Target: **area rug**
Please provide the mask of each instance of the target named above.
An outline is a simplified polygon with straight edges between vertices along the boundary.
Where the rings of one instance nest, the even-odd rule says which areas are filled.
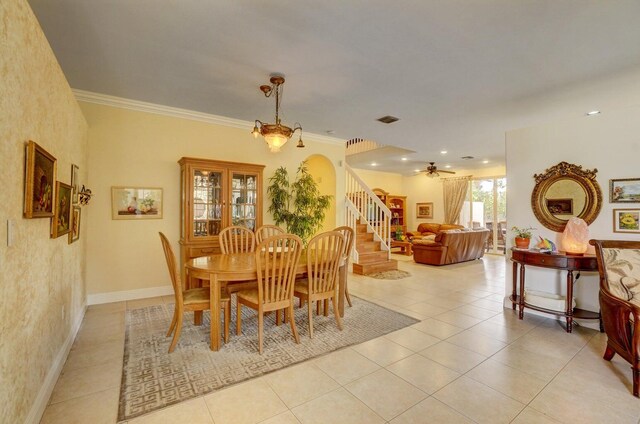
[[[389,271],[379,272],[365,275],[376,279],[396,280],[406,278],[412,276],[409,272],[401,270],[391,270]]]
[[[275,326],[274,314],[265,315],[264,354],[258,355],[257,316],[254,310],[243,308],[243,327],[241,336],[235,336],[235,307],[232,307],[232,329],[229,344],[223,344],[218,353],[209,350],[209,331],[210,315],[205,311],[202,326],[193,326],[193,313],[186,313],[183,329],[177,346],[172,354],[167,351],[172,337],[165,337],[173,314],[173,304],[153,306],[127,311],[126,318],[126,333],[118,421],[123,421],[256,377],[287,367],[336,350],[381,336],[413,324],[418,320],[352,296],[354,307],[347,307],[343,321],[344,331],[338,330],[333,316],[314,316],[314,336],[311,340],[308,335],[307,308],[296,308],[296,321],[301,343],[296,345],[288,325]]]

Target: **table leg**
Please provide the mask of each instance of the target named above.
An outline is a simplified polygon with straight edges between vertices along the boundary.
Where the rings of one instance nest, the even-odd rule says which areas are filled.
[[[520,264],[520,282],[519,309],[519,319],[523,319],[524,309],[524,298],[525,276],[525,268],[524,264]]]
[[[517,294],[517,288],[516,290],[517,284],[517,276],[518,278],[517,269],[518,264],[517,262],[513,262],[513,266],[512,287],[512,309],[515,310],[516,308],[516,301],[515,301]]]
[[[566,329],[567,333],[572,333],[573,311],[573,283],[574,279],[572,270],[568,270],[567,275],[567,287],[566,310],[566,323],[567,327]]]
[[[344,317],[344,310],[346,286],[347,282],[347,270],[348,266],[346,262],[339,268],[338,275],[339,275],[338,280],[338,288],[339,292],[338,299],[338,312],[340,317]]]
[[[211,274],[210,279],[210,309],[211,315],[210,324],[211,350],[218,351],[220,346],[220,283],[217,274]]]

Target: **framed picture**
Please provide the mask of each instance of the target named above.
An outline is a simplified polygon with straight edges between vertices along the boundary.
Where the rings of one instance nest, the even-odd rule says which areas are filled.
[[[80,235],[80,228],[81,210],[80,206],[74,206],[73,207],[71,221],[71,230],[68,236],[68,243],[70,244],[78,240]]]
[[[112,219],[116,220],[131,219],[162,219],[163,193],[162,188],[123,187],[112,187]]]
[[[78,182],[78,174],[79,168],[77,165],[73,164],[71,166],[71,183],[73,195],[72,196],[72,202],[74,205],[78,204],[78,195],[79,191]]]
[[[610,203],[640,203],[640,178],[634,178],[630,179],[614,179],[610,180]]]
[[[573,215],[573,198],[562,198],[560,199],[546,199],[547,208],[550,213],[554,215]]]
[[[416,206],[416,218],[421,218],[432,219],[433,217],[433,205],[432,201],[427,203],[417,203]]]
[[[613,231],[617,233],[640,233],[640,209],[613,209]]]
[[[54,217],[55,205],[54,200],[57,174],[56,171],[57,162],[55,158],[36,143],[30,140],[26,147],[24,209],[23,213],[25,218],[33,218]]]
[[[71,206],[72,190],[70,185],[57,181],[56,184],[56,196],[54,216],[51,223],[51,238],[56,238],[68,233],[71,231]]]

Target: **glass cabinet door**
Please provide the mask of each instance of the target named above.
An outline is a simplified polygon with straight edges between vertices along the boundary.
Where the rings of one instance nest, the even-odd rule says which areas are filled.
[[[223,226],[222,220],[224,211],[223,184],[223,173],[219,171],[203,170],[196,169],[193,173],[193,196],[192,200],[193,208],[193,237],[205,237],[218,235]]]
[[[231,184],[231,213],[232,225],[243,226],[255,231],[256,227],[257,197],[257,176],[254,174],[246,174],[233,172]]]

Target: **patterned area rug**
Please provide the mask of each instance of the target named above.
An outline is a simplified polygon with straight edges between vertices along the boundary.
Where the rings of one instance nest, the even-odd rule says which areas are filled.
[[[176,403],[290,366],[344,347],[370,340],[413,324],[418,320],[352,296],[354,307],[347,307],[343,321],[344,331],[338,330],[333,316],[314,316],[314,339],[308,337],[307,308],[296,308],[296,321],[301,343],[296,345],[288,325],[275,326],[275,314],[265,315],[264,354],[258,355],[257,332],[257,314],[249,308],[243,308],[243,336],[235,336],[235,306],[231,306],[232,313],[230,341],[217,352],[209,350],[209,331],[210,315],[205,311],[202,326],[193,326],[193,313],[186,313],[181,336],[174,353],[167,352],[172,337],[165,337],[173,314],[173,305],[160,305],[127,311],[126,318],[126,334],[118,419],[124,421]]]
[[[365,276],[371,277],[377,279],[396,280],[406,278],[412,275],[410,273],[402,270],[390,270],[392,271],[387,271],[369,274]]]

